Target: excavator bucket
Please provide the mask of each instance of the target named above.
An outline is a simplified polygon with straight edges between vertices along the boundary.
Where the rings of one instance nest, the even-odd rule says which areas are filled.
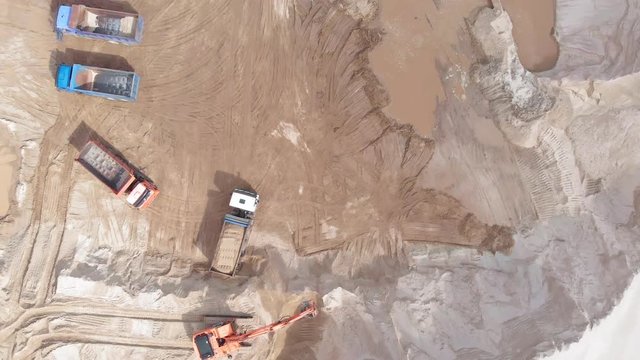
[[[312,310],[307,316],[307,317],[312,318],[318,315],[318,313],[315,302],[311,301],[312,300],[308,300],[303,302],[301,307],[300,312],[304,312],[311,308],[312,308]]]

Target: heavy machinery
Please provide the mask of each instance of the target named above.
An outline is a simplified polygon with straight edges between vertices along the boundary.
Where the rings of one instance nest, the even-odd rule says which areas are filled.
[[[157,187],[104,145],[96,140],[89,140],[84,146],[76,160],[84,167],[108,187],[118,196],[126,196],[126,201],[132,206],[139,209],[149,206],[158,195],[159,191]]]
[[[58,9],[56,20],[56,31],[60,39],[64,33],[86,38],[103,40],[116,43],[129,44],[138,44],[142,41],[143,19],[138,14],[90,7],[76,4],[77,5],[61,5]]]
[[[259,203],[259,195],[254,192],[240,189],[236,189],[232,192],[229,206],[233,209],[232,212],[224,215],[223,223],[218,240],[214,257],[210,269],[213,272],[224,277],[231,277],[235,275],[239,267],[240,259],[243,251],[246,246],[253,222],[255,212]]]
[[[140,77],[133,72],[101,68],[77,64],[68,65],[66,64],[59,64],[56,79],[56,86],[59,90],[101,97],[113,100],[118,100],[131,102],[137,99]]]
[[[200,359],[216,359],[231,358],[234,353],[244,346],[249,346],[246,342],[256,337],[277,331],[307,317],[311,318],[317,316],[318,311],[314,301],[305,301],[300,312],[293,316],[284,318],[274,323],[243,333],[236,332],[235,323],[234,319],[228,319],[215,324],[211,327],[197,332],[193,335],[193,346]]]

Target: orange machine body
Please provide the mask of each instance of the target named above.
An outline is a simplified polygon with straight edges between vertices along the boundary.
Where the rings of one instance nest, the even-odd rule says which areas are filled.
[[[285,318],[273,323],[253,330],[245,333],[237,333],[234,324],[234,320],[228,320],[219,325],[199,331],[193,335],[193,345],[194,349],[201,359],[221,359],[228,358],[242,346],[244,342],[259,336],[274,332],[290,325],[297,321],[306,317],[315,317],[318,312],[315,302],[308,301],[303,304],[303,308],[301,312],[291,317]]]

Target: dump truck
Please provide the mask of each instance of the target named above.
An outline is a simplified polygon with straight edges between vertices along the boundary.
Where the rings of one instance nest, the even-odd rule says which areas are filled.
[[[158,188],[149,180],[128,164],[105,145],[96,140],[89,140],[80,151],[77,161],[109,188],[117,197],[125,197],[128,204],[138,209],[148,207],[159,194]]]
[[[128,44],[138,44],[142,41],[143,19],[139,14],[90,7],[83,5],[61,5],[58,9],[56,20],[56,32],[61,40],[64,33],[86,38],[103,40],[116,43]]]
[[[314,301],[304,301],[299,313],[293,316],[283,318],[276,322],[247,332],[241,333],[237,331],[234,318],[223,320],[213,324],[209,328],[196,332],[192,337],[193,348],[200,359],[226,359],[231,358],[242,346],[249,346],[248,341],[257,337],[271,333],[287,327],[302,319],[316,317],[318,313],[317,307]]]
[[[210,269],[213,272],[224,277],[234,277],[239,267],[241,257],[247,242],[253,222],[255,211],[259,203],[259,195],[254,192],[240,189],[236,189],[232,192],[229,205],[233,210],[229,213],[224,215],[222,226],[218,240],[214,257]]]
[[[59,90],[70,92],[102,97],[112,100],[133,101],[137,99],[140,77],[133,72],[101,68],[77,64],[60,64],[57,71],[56,86]]]

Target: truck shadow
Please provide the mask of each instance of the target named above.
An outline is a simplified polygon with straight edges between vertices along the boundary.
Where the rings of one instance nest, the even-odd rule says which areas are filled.
[[[59,64],[79,64],[104,68],[133,72],[134,70],[133,66],[129,63],[127,59],[121,56],[95,52],[90,52],[71,49],[65,49],[64,51],[60,50],[53,50],[50,55],[49,68],[52,78],[55,80],[57,76],[57,69]]]
[[[55,30],[55,22],[57,17],[58,9],[61,5],[73,5],[77,4],[86,6],[111,10],[120,11],[131,13],[138,13],[134,7],[130,3],[126,1],[108,0],[52,0],[50,4],[50,22]]]
[[[253,191],[253,187],[247,181],[236,175],[222,171],[217,171],[214,176],[214,186],[219,190],[209,190],[207,194],[207,202],[195,241],[196,245],[207,258],[208,264],[193,264],[197,270],[208,270],[215,254],[219,233],[222,227],[224,214],[230,211],[229,202],[232,191],[236,188]]]
[[[222,225],[222,217],[226,209],[224,200],[221,192],[210,190],[207,193],[207,203],[197,233],[195,241],[197,246],[200,250],[207,258],[206,264],[194,264],[195,269],[201,271],[208,271],[213,258],[218,239],[218,234]]]
[[[129,162],[125,156],[111,144],[111,143],[101,136],[92,128],[83,121],[78,126],[71,134],[68,139],[69,143],[79,152],[89,140],[94,140],[99,142],[107,148],[114,154],[120,158],[125,164],[134,169],[136,177],[145,179],[154,184],[153,180],[140,171],[139,168]]]

